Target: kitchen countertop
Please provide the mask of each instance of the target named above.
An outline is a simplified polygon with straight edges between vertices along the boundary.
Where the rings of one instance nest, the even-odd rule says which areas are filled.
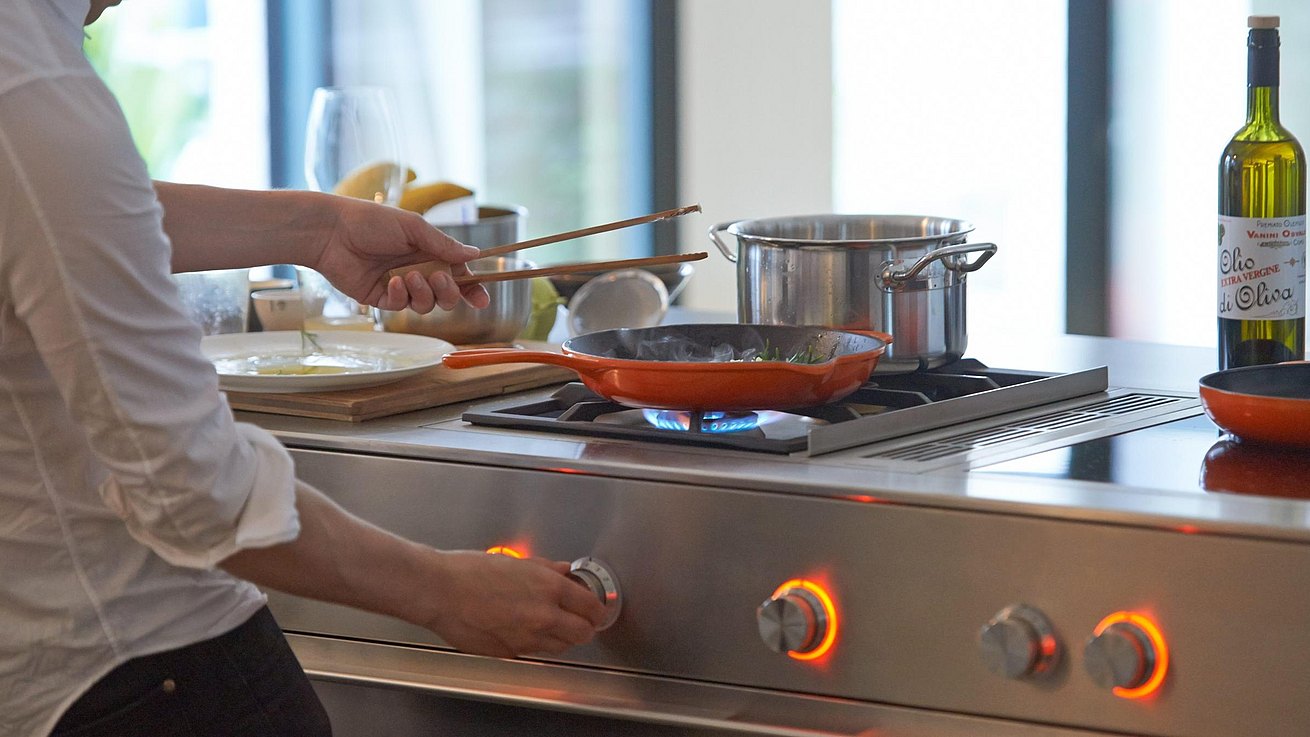
[[[242,412],[238,418],[266,427],[290,447],[306,451],[349,452],[416,460],[592,474],[622,478],[827,497],[877,496],[878,500],[962,510],[976,510],[1310,541],[1310,501],[1262,496],[1207,493],[1194,483],[1207,447],[1191,445],[1157,461],[1177,466],[1174,484],[1052,476],[1041,473],[954,469],[904,472],[901,467],[871,465],[860,448],[812,457],[781,456],[472,426],[460,419],[465,411],[547,399],[551,389],[538,389],[518,395],[450,405],[359,423],[319,420]],[[1197,379],[1215,368],[1214,350],[1068,335],[1033,338],[1017,332],[983,330],[972,333],[968,355],[996,368],[1038,371],[1072,371],[1108,365],[1110,388],[1155,390],[1190,397],[1192,422],[1207,422],[1195,404]],[[665,323],[723,321],[723,315],[676,310]],[[1293,461],[1298,476],[1310,475],[1310,462]],[[1220,439],[1212,428],[1206,444]],[[1177,477],[1193,485],[1179,489]]]

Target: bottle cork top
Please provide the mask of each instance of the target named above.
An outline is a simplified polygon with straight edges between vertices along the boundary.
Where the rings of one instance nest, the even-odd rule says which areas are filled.
[[[1248,16],[1248,28],[1253,29],[1275,29],[1279,28],[1280,20],[1279,16],[1254,16]]]

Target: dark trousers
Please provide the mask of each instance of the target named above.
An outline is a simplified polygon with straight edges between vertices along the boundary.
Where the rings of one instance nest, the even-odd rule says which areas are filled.
[[[51,734],[60,737],[331,737],[328,717],[270,612],[265,607],[236,629],[212,639],[171,651],[135,658],[116,668],[90,688],[63,716]]]

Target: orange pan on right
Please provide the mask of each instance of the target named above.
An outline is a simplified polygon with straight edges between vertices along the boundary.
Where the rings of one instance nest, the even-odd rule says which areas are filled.
[[[1207,375],[1200,380],[1199,391],[1202,404],[1208,416],[1221,428],[1245,442],[1254,442],[1310,448],[1310,362],[1290,362],[1286,363],[1229,369]]]

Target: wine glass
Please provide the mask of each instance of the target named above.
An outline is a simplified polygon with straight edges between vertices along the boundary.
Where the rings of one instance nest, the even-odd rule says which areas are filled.
[[[306,180],[311,189],[367,199],[380,203],[396,205],[406,182],[406,169],[402,164],[393,98],[389,90],[379,87],[320,87],[313,92],[306,132],[305,169]]]
[[[407,168],[403,166],[395,115],[395,105],[390,91],[381,87],[321,87],[314,90],[306,129],[305,176],[310,189],[364,199],[393,206],[398,203],[407,180]],[[322,312],[306,309],[306,329],[338,329],[370,330],[377,329],[371,311],[333,288],[321,276],[298,273],[302,297],[308,299],[314,291]]]

